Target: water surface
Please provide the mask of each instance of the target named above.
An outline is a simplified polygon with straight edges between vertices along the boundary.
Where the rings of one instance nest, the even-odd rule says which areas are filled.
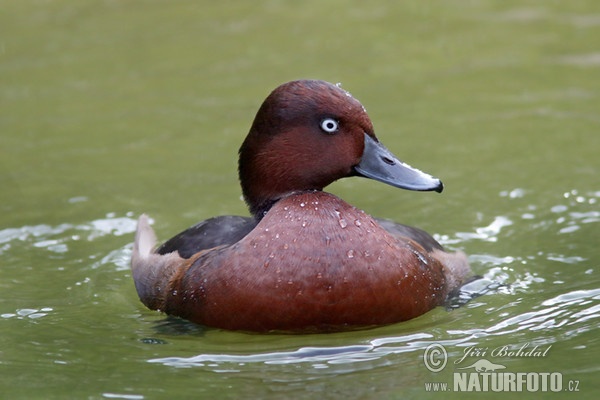
[[[598,238],[600,217],[600,113],[600,8],[595,1],[559,2],[533,1],[409,1],[396,4],[351,2],[248,2],[0,1],[0,256],[0,390],[6,398],[260,398],[463,398],[464,392],[427,393],[427,382],[453,383],[453,372],[482,358],[504,366],[506,372],[560,372],[566,383],[558,397],[596,398],[598,394],[600,291]],[[256,335],[209,329],[147,310],[137,299],[128,264],[137,216],[149,212],[163,240],[201,219],[220,214],[246,214],[236,176],[236,152],[262,99],[278,84],[295,78],[318,78],[340,83],[366,105],[381,141],[405,161],[441,178],[447,187],[443,194],[405,192],[360,178],[339,181],[328,189],[371,214],[417,225],[433,233],[447,248],[467,251],[474,271],[484,278],[468,289],[478,297],[450,311],[441,307],[408,322],[364,331],[317,335]],[[429,344],[444,345],[449,364],[438,373],[427,370],[423,357]],[[502,346],[548,349],[544,358],[490,354]],[[454,364],[470,347],[489,352]],[[579,393],[568,392],[568,381],[578,382]]]

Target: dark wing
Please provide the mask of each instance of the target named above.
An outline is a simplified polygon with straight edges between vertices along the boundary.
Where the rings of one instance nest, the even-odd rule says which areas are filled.
[[[258,223],[254,218],[237,216],[220,216],[205,220],[190,228],[180,233],[167,241],[157,249],[157,253],[162,255],[177,251],[182,258],[189,258],[193,255],[203,250],[223,245],[230,245],[235,243],[251,232]]]
[[[397,223],[393,221],[384,219],[376,219],[379,224],[387,231],[393,235],[398,236],[406,237],[421,245],[428,253],[435,249],[444,250],[442,246],[429,234],[421,229]]]

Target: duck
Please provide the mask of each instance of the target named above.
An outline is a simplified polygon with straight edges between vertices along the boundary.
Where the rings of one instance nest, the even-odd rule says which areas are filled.
[[[420,229],[384,219],[375,218],[323,189],[333,182],[346,177],[363,177],[406,190],[443,192],[443,184],[440,180],[401,161],[378,140],[367,112],[361,103],[339,85],[319,80],[295,80],[281,85],[272,91],[260,106],[249,131],[239,150],[238,171],[243,197],[252,216],[222,215],[202,221],[159,245],[148,216],[144,213],[139,217],[131,258],[132,275],[139,298],[146,307],[211,328],[252,332],[330,332],[363,329],[406,321],[419,316],[445,303],[451,294],[457,291],[470,275],[469,263],[464,252],[448,252],[431,235]]]

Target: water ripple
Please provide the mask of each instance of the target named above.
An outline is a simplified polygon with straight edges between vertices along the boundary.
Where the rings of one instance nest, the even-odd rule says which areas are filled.
[[[514,224],[507,216],[496,216],[492,222],[489,225],[475,228],[475,232],[457,232],[454,239],[446,235],[434,235],[435,239],[439,241],[443,245],[456,244],[471,240],[481,240],[491,242],[495,242],[498,240],[498,236],[504,227],[512,225]]]
[[[7,228],[0,230],[0,255],[10,250],[12,246],[20,243],[29,244],[36,248],[44,249],[54,253],[67,253],[69,250],[69,244],[81,240],[83,236],[88,241],[92,241],[105,236],[121,236],[135,232],[137,221],[131,218],[133,214],[129,213],[124,217],[118,217],[111,213],[104,218],[93,220],[85,224],[73,224],[65,223],[54,226],[43,224],[28,226],[24,226],[17,228]]]
[[[26,319],[24,318],[33,319],[38,319],[47,316],[49,312],[53,311],[53,308],[49,307],[43,307],[39,309],[27,308],[18,309],[13,313],[8,313],[0,314],[0,317],[6,319],[14,318],[19,319]]]
[[[520,313],[499,322],[489,327],[469,330],[460,330],[448,332],[455,334],[463,334],[483,336],[492,335],[506,335],[525,330],[536,331],[542,330],[555,341],[560,339],[552,334],[549,330],[577,324],[579,333],[598,328],[598,325],[583,324],[591,319],[600,318],[600,288],[591,290],[579,290],[565,293],[543,301],[541,305],[533,307],[533,309],[539,308],[539,310]],[[564,335],[569,336],[570,329]]]

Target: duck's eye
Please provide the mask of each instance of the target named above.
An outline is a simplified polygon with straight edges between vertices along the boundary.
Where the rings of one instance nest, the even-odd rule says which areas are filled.
[[[331,118],[326,118],[321,121],[320,126],[323,131],[327,133],[333,133],[337,131],[339,126],[337,121]]]

